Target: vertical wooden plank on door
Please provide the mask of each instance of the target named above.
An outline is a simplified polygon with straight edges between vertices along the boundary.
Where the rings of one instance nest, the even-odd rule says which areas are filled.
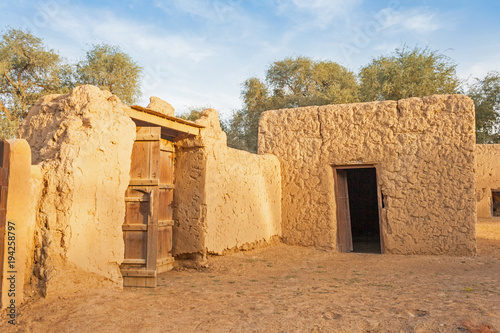
[[[162,139],[160,143],[160,181],[159,190],[160,196],[158,230],[158,248],[157,269],[159,273],[172,269],[174,259],[172,255],[172,238],[173,216],[173,202],[174,186],[173,182],[174,160],[174,147],[173,143]]]
[[[349,252],[353,250],[353,247],[351,231],[351,225],[349,207],[349,202],[347,178],[347,170],[335,169],[334,171],[336,191],[337,215],[337,246],[339,251],[344,252]]]
[[[158,229],[159,196],[159,174],[160,152],[160,147],[161,127],[151,127],[149,129],[153,141],[149,141],[150,149],[150,162],[149,179],[157,184],[157,185],[152,188],[150,194],[151,200],[150,204],[151,210],[151,218],[148,225],[148,248],[146,270],[156,270],[157,266]]]

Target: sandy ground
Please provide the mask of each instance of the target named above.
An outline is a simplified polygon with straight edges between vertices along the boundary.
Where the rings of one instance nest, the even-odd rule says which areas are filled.
[[[0,332],[291,332],[497,332],[500,328],[500,223],[482,222],[478,224],[478,256],[474,258],[436,256],[408,256],[361,254],[339,254],[307,248],[279,245],[221,257],[210,257],[208,269],[174,271],[161,274],[157,289],[94,290],[55,298],[33,299],[21,307],[17,326],[8,325],[6,314],[1,315]]]

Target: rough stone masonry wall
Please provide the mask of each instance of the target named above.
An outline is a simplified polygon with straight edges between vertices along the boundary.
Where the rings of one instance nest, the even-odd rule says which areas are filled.
[[[74,89],[70,94],[45,96],[37,102],[21,125],[20,134],[31,146],[33,163],[40,165],[42,187],[41,196],[36,202],[36,221],[34,247],[32,284],[45,294],[56,294],[61,291],[95,287],[105,283],[121,286],[121,276],[119,266],[124,257],[122,226],[125,214],[125,191],[129,181],[131,154],[135,133],[135,125],[121,108],[122,104],[116,96],[92,86],[81,86]]]
[[[216,110],[208,109],[203,112],[197,122],[205,126],[199,138],[183,140],[177,144],[175,167],[175,195],[176,226],[174,232],[174,254],[205,253],[223,254],[226,250],[252,247],[259,242],[269,242],[273,237],[281,235],[281,186],[280,167],[277,157],[270,155],[258,155],[226,147],[226,135],[221,129]]]
[[[259,153],[275,154],[281,162],[282,186],[282,224],[284,241],[291,244],[332,248],[336,248],[336,208],[332,165],[359,164],[377,164],[381,191],[384,198],[384,208],[382,212],[383,235],[386,253],[411,254],[438,254],[471,255],[475,254],[475,231],[476,211],[475,188],[475,161],[474,152],[475,142],[473,102],[467,97],[459,95],[438,95],[422,98],[413,98],[405,100],[298,108],[264,112],[261,116],[259,130]]]
[[[492,218],[492,190],[500,191],[500,144],[478,144],[476,147],[476,165],[477,163],[476,180],[477,206],[477,214],[478,218]]]

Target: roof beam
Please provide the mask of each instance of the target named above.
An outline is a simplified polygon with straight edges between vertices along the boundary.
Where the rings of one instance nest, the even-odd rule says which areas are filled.
[[[158,115],[147,112],[126,106],[122,108],[127,114],[131,118],[137,120],[143,121],[149,123],[165,128],[172,129],[181,133],[195,135],[199,135],[201,130],[204,126],[199,125],[194,123],[190,124],[190,122],[179,119],[179,122],[176,117],[162,116]]]

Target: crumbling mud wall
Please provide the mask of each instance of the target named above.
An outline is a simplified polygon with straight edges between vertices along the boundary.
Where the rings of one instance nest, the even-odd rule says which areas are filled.
[[[475,243],[476,201],[475,196],[475,155],[474,108],[472,100],[462,95],[438,95],[422,98],[412,98],[403,100],[289,109],[266,112],[261,116],[259,130],[259,153],[275,154],[280,159],[282,178],[282,216],[283,240],[290,244],[331,248],[336,248],[336,234],[337,228],[333,165],[376,164],[383,199],[382,220],[382,230],[386,253],[407,254],[430,254],[475,255]]]
[[[476,147],[476,165],[477,163],[476,180],[477,208],[477,218],[492,218],[492,191],[496,191],[500,192],[500,144],[478,144]]]
[[[30,196],[26,206],[27,210],[26,218],[28,222],[29,220],[27,234],[27,243],[25,248],[22,250],[26,252],[26,260],[24,264],[25,268],[25,273],[24,280],[28,286],[31,282],[33,274],[33,270],[35,247],[35,241],[34,237],[37,226],[37,218],[39,206],[39,202],[42,196],[42,191],[44,186],[43,181],[43,176],[39,165],[31,165],[30,176]],[[32,296],[32,294],[35,290],[29,287],[24,289],[26,296]]]
[[[135,132],[135,125],[122,109],[122,104],[116,96],[92,86],[79,86],[67,95],[51,95],[41,98],[30,111],[20,128],[20,137],[26,139],[31,146],[33,163],[40,166],[42,187],[41,196],[36,202],[36,221],[34,245],[32,285],[45,294],[56,294],[64,289],[73,290],[98,286],[102,284],[121,285],[121,275],[119,266],[124,257],[122,226],[125,214],[124,194],[129,181],[130,161]]]
[[[174,234],[174,254],[178,256],[184,254],[203,254],[208,253],[222,254],[228,250],[253,247],[260,242],[268,242],[281,235],[281,182],[279,160],[273,155],[258,155],[226,147],[226,135],[221,129],[217,112],[212,109],[206,109],[197,122],[205,126],[200,136],[194,139],[187,139],[178,143],[176,148],[175,175],[176,197],[175,201],[176,223]]]

